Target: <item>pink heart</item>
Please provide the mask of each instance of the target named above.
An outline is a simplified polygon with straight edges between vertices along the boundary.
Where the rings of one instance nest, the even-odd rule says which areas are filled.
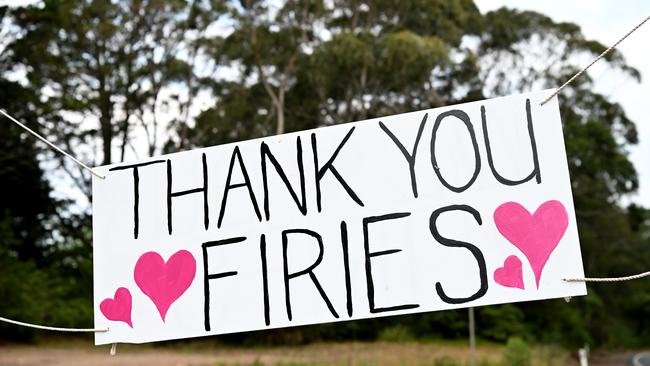
[[[131,319],[132,299],[130,292],[127,288],[121,287],[116,290],[113,298],[107,298],[102,301],[99,306],[101,311],[106,318],[113,321],[120,321],[124,322],[133,328]]]
[[[503,286],[524,289],[524,285],[522,271],[522,263],[518,257],[514,255],[510,255],[512,256],[507,257],[504,263],[503,267],[497,268],[493,275],[495,282]]]
[[[134,274],[135,282],[145,295],[149,297],[156,307],[163,321],[164,321],[168,310],[173,303],[188,289],[194,278],[196,270],[196,263],[194,258],[191,253],[185,250],[181,250],[172,255],[166,263],[160,255],[155,252],[147,252],[140,256],[135,266]]]
[[[494,213],[494,221],[500,233],[519,249],[526,256],[535,276],[537,288],[539,288],[539,284],[543,270],[551,254],[556,248],[564,234],[568,225],[568,214],[562,203],[554,199],[543,203],[532,216],[523,206],[515,202],[507,202],[498,207]]]

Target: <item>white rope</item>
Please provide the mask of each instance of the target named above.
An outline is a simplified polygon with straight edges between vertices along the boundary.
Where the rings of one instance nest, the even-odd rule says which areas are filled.
[[[563,281],[568,282],[619,282],[633,280],[642,278],[650,276],[650,271],[642,273],[624,277],[604,278],[564,278]]]
[[[650,16],[648,16],[633,28],[615,43],[604,51],[588,65],[579,71],[567,81],[562,85],[552,94],[540,103],[540,106],[542,106],[555,96],[559,94],[561,90],[586,71],[597,62],[618,46],[618,45],[634,32],[649,20],[650,20]]]
[[[114,356],[116,355],[116,351],[117,343],[112,343],[110,351],[110,356]]]
[[[69,158],[77,164],[87,170],[92,174],[101,179],[105,179],[105,177],[95,172],[95,171],[79,160],[62,149],[52,143],[19,121],[15,118],[10,115],[4,110],[0,108],[0,113],[1,113],[10,120],[18,125],[48,145],[52,148],[65,156]]]
[[[620,282],[639,279],[645,277],[650,276],[650,271],[646,272],[628,276],[623,277],[601,278],[565,278],[561,281],[570,282],[605,282],[609,283],[616,282]],[[569,303],[571,299],[570,295],[569,297],[564,298],[567,303]]]
[[[17,321],[1,317],[0,316],[0,321],[16,325],[32,328],[44,330],[64,332],[108,332],[109,328],[100,329],[88,328],[70,328],[52,327],[39,325]]]

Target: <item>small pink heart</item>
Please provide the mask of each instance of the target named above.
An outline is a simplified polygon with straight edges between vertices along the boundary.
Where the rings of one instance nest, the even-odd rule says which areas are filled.
[[[512,256],[507,257],[504,263],[503,267],[497,268],[493,275],[494,280],[499,284],[506,287],[510,287],[515,288],[524,289],[524,286],[522,270],[522,263],[518,257],[514,255],[510,255]]]
[[[194,278],[196,270],[196,263],[194,258],[191,253],[186,250],[180,250],[171,256],[166,264],[162,258],[157,252],[147,252],[140,256],[135,266],[134,273],[134,278],[136,283],[143,293],[149,297],[156,307],[163,321],[164,321],[168,310],[173,303],[188,289]]]
[[[542,204],[533,215],[517,202],[508,202],[501,205],[494,211],[494,221],[501,234],[519,249],[526,256],[535,276],[537,288],[539,288],[539,284],[543,270],[551,254],[558,245],[568,226],[568,214],[562,203],[555,200],[551,200]]]
[[[127,288],[121,287],[116,290],[113,298],[105,298],[100,304],[100,310],[107,319],[114,321],[120,321],[124,322],[133,328],[131,319],[132,299],[130,292]]]

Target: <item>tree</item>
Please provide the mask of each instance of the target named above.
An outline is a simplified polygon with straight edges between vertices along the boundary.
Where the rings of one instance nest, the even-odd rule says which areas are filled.
[[[288,1],[277,10],[268,2],[245,0],[226,2],[229,13],[235,26],[232,32],[224,36],[221,42],[213,42],[213,47],[209,52],[222,67],[227,67],[235,81],[223,81],[213,82],[213,93],[221,102],[213,108],[203,112],[197,119],[197,127],[190,132],[187,143],[191,145],[200,145],[202,141],[213,138],[220,142],[245,139],[272,134],[281,134],[287,131],[287,101],[290,91],[294,90],[303,61],[311,48],[318,42],[315,32],[324,10],[322,0]],[[256,104],[256,108],[251,108],[251,103]]]
[[[40,167],[37,156],[40,152],[31,137],[25,132],[2,116],[0,127],[0,191],[2,195],[0,202],[0,224],[3,228],[0,243],[4,254],[14,256],[21,260],[34,260],[41,263],[44,259],[43,249],[44,243],[48,237],[47,223],[55,211],[56,203],[50,196],[51,189]],[[22,109],[22,105],[34,105],[40,102],[18,83],[7,80],[0,76],[0,106],[10,111],[17,110],[16,117],[28,119],[35,117],[33,113]],[[4,61],[0,57],[0,75]]]
[[[140,127],[146,140],[146,155],[151,155],[160,150],[164,122],[169,123],[188,118],[189,105],[196,90],[193,83],[198,78],[192,66],[204,32],[220,12],[209,2],[176,0],[172,1],[103,1],[87,0],[83,1],[45,1],[42,6],[33,6],[17,9],[14,22],[19,31],[16,40],[8,48],[15,70],[25,70],[28,87],[45,100],[47,107],[39,110],[40,122],[49,122],[46,133],[59,144],[76,155],[94,163],[109,164],[115,161],[114,154],[117,150],[119,160],[124,160],[128,147],[138,154],[130,140]],[[74,171],[64,160],[60,166],[68,170],[79,188],[90,198],[89,175],[82,170]],[[180,111],[165,122],[161,116],[174,107]],[[176,93],[167,88],[176,83]],[[99,144],[101,153],[96,151]]]
[[[0,296],[3,300],[0,304],[0,315],[7,317],[36,321],[43,320],[46,314],[52,314],[47,306],[42,305],[49,295],[48,289],[53,283],[47,273],[41,269],[51,262],[47,254],[53,243],[52,228],[55,224],[56,211],[62,206],[50,196],[51,188],[39,164],[39,157],[42,153],[31,136],[2,116],[0,120],[0,292]],[[36,117],[32,111],[40,102],[31,92],[18,83],[5,78],[5,72],[10,64],[4,52],[0,52],[0,108],[15,111],[15,116],[20,119],[28,120]],[[13,339],[25,339],[31,336],[31,331],[0,324],[0,336],[7,336]],[[7,8],[0,8],[1,29],[0,33],[10,38],[6,25]],[[0,44],[0,49],[6,45]]]
[[[463,32],[473,32],[479,14],[473,3],[466,1],[438,2],[336,2],[332,8],[318,1],[285,1],[277,10],[264,2],[232,2],[231,7],[236,28],[212,54],[221,56],[221,63],[240,66],[235,72],[236,82],[219,83],[215,91],[219,103],[198,117],[191,144],[202,145],[232,141],[367,118],[409,110],[443,105],[446,101],[432,85],[443,82],[459,83],[461,76],[446,82],[439,77],[447,77],[449,70],[464,67],[450,62],[449,51],[460,44]],[[443,14],[449,18],[439,22],[431,22],[424,18],[428,16]],[[256,108],[250,108],[250,102],[256,102]]]

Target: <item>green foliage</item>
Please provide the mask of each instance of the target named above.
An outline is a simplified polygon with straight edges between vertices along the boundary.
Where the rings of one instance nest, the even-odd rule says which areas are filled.
[[[395,325],[384,328],[379,334],[377,339],[387,341],[394,342],[403,342],[413,340],[414,336],[409,328],[400,324]]]
[[[43,298],[38,290],[41,286],[41,281],[47,280],[47,275],[37,270],[35,266],[31,263],[21,261],[12,256],[6,248],[0,246],[0,264],[2,271],[0,278],[0,296],[4,299],[0,304],[0,311],[5,317],[27,321],[42,321],[44,317],[43,310],[41,303],[48,299]],[[33,335],[33,330],[26,328],[0,323],[0,336],[7,337],[17,340],[29,340]],[[3,241],[7,242],[11,237],[7,235],[8,220],[4,220],[0,225]]]
[[[503,353],[503,362],[504,366],[531,366],[531,357],[530,350],[528,344],[519,338],[510,338],[507,342],[506,347]]]
[[[513,336],[520,336],[518,337],[528,336],[528,331],[524,322],[525,316],[522,310],[515,305],[509,304],[484,307],[476,310],[478,329],[478,334],[483,338],[496,341],[503,342]]]
[[[4,317],[39,324],[47,324],[65,327],[88,327],[92,320],[92,297],[89,291],[90,286],[81,286],[83,282],[79,280],[77,273],[65,273],[52,266],[38,267],[31,261],[18,259],[16,255],[4,245],[0,245],[0,296],[3,300],[0,304],[0,313]],[[4,338],[19,341],[33,340],[37,332],[29,328],[0,323],[0,338]],[[0,222],[0,242],[4,244],[16,240],[12,237],[10,220],[6,218]]]
[[[4,120],[0,124],[0,182],[0,192],[5,192],[0,201],[0,220],[7,226],[6,231],[14,237],[3,242],[0,241],[0,246],[16,254],[20,260],[34,260],[40,263],[43,261],[43,240],[47,233],[46,219],[53,214],[55,204],[49,196],[50,186],[44,178],[36,158],[38,151],[25,134],[14,125]],[[0,105],[6,108],[20,110],[19,106],[23,103],[35,102],[28,91],[17,83],[4,80],[0,78]],[[18,112],[17,118],[31,118],[34,114]]]

